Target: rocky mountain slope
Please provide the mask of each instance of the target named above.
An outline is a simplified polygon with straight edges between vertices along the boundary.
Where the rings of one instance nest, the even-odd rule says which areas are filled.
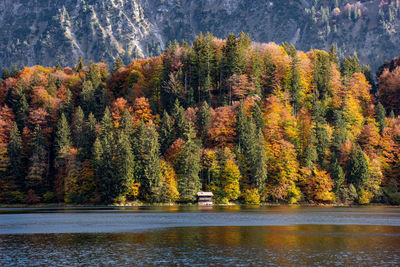
[[[311,48],[328,49],[332,43],[337,44],[340,56],[346,56],[356,51],[362,63],[370,64],[374,70],[384,61],[399,55],[400,32],[400,0],[366,0],[362,1],[344,0],[293,0],[287,1],[273,0],[149,0],[0,0],[0,67],[9,67],[13,65],[55,65],[58,61],[63,65],[75,65],[80,55],[87,60],[99,61],[103,59],[110,63],[119,55],[127,62],[133,58],[158,55],[172,39],[191,41],[198,33],[209,31],[218,37],[223,38],[230,32],[238,33],[242,31],[249,33],[253,40],[261,42],[292,42],[298,49],[307,50]]]

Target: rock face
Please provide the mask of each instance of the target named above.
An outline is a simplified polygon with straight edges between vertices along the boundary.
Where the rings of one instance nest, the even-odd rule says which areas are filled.
[[[400,32],[400,0],[366,0],[362,1],[344,0],[305,0],[293,1],[269,0],[91,0],[0,0],[0,67],[9,67],[13,65],[55,65],[58,61],[63,65],[75,65],[81,55],[87,60],[99,61],[103,59],[111,63],[119,54],[127,64],[134,57],[145,57],[159,54],[172,39],[191,41],[199,33],[208,31],[220,38],[224,38],[229,32],[238,33],[242,31],[248,33],[255,42],[292,42],[298,49],[307,50],[311,48],[328,49],[332,43],[338,46],[339,56],[347,56],[357,50],[361,62],[371,64],[373,70],[384,61],[399,55]]]

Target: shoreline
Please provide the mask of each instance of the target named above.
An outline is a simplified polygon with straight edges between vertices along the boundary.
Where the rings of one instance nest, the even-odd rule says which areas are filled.
[[[256,205],[246,204],[230,203],[226,204],[200,205],[196,203],[131,203],[127,203],[109,204],[93,204],[89,203],[85,204],[76,204],[54,203],[23,204],[0,204],[0,209],[15,208],[68,208],[101,207],[116,208],[137,207],[135,208],[146,207],[170,207],[174,206],[183,207],[192,207],[196,206],[205,207],[241,207],[239,206],[254,207],[400,207],[400,205],[393,205],[382,203],[371,203],[367,205],[355,204],[333,204],[311,203],[290,204],[280,203],[261,203]]]

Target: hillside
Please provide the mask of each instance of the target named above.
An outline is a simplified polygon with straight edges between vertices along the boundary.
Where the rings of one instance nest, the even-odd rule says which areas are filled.
[[[191,46],[184,42],[170,44],[161,56],[134,60],[127,66],[118,58],[110,71],[106,63],[86,63],[81,59],[75,67],[26,67],[19,72],[15,71],[0,81],[0,203],[64,202],[69,203],[111,203],[128,201],[159,202],[192,202],[200,190],[213,191],[216,202],[225,203],[235,201],[252,204],[262,202],[299,203],[399,203],[400,151],[400,69],[397,58],[384,66],[378,80],[379,94],[373,94],[368,68],[361,66],[356,56],[346,57],[340,65],[334,46],[327,52],[322,50],[298,51],[292,45],[262,44],[252,42],[247,34],[229,35],[223,41],[208,34],[198,36]]]
[[[400,25],[399,0],[379,0],[359,1],[347,0],[325,1],[303,0],[299,1],[261,0],[209,0],[205,1],[187,0],[100,0],[55,0],[2,0],[0,4],[0,67],[44,65],[49,66],[56,65],[58,61],[64,66],[75,65],[80,55],[86,60],[100,61],[102,59],[111,64],[119,54],[127,64],[134,58],[158,55],[165,49],[169,41],[176,39],[190,42],[201,32],[210,32],[221,39],[231,32],[237,34],[242,31],[248,33],[255,42],[291,42],[300,50],[307,51],[312,48],[329,49],[331,44],[337,44],[340,57],[351,55],[356,51],[362,63],[371,65],[373,71],[383,62],[397,56],[400,39],[399,29]]]

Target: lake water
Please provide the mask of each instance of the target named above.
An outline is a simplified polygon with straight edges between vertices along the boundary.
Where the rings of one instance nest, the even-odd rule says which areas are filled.
[[[229,265],[246,266],[281,265],[312,266],[328,265],[333,266],[373,266],[400,266],[400,207],[359,207],[355,208],[333,207],[237,207],[170,207],[114,208],[64,208],[0,209],[0,266],[64,266],[89,265],[112,266],[131,265],[148,266],[164,266],[177,265],[182,266]]]

